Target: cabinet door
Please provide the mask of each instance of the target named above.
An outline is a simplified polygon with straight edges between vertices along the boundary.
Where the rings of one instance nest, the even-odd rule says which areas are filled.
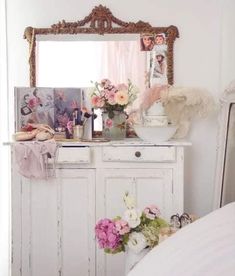
[[[13,191],[13,213],[12,222],[13,226],[12,267],[12,276],[24,275],[25,276],[60,276],[95,275],[95,252],[94,239],[95,207],[95,171],[90,169],[62,169],[57,171],[57,178],[40,181],[36,180],[32,181],[28,180],[14,181],[13,185],[20,185],[20,188],[16,186],[16,192]]]
[[[172,187],[173,189],[172,169],[107,169],[105,170],[98,170],[97,175],[97,185],[96,189],[97,205],[96,210],[97,220],[104,217],[113,218],[118,215],[122,215],[126,208],[123,201],[123,196],[127,191],[136,197],[138,209],[142,209],[150,204],[155,204],[159,207],[164,218],[169,218],[172,213],[173,200]],[[124,253],[113,255],[104,254],[103,251],[97,248],[97,275],[102,276],[116,276],[125,275],[124,268],[125,263],[124,260],[125,256]]]

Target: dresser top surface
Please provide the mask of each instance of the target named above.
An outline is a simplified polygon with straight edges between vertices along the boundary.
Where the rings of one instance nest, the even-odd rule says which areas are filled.
[[[191,146],[191,142],[186,140],[172,140],[155,144],[143,141],[137,138],[128,138],[123,140],[109,141],[103,141],[99,139],[91,141],[80,141],[82,142],[76,141],[68,141],[58,142],[60,146],[66,147],[67,146],[89,146],[93,147],[102,146],[112,146],[116,147],[121,146],[123,147],[128,146]]]

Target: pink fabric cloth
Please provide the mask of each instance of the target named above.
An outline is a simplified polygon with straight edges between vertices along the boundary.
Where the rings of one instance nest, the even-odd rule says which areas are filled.
[[[16,142],[14,145],[15,162],[17,163],[19,173],[27,178],[32,178],[45,179],[49,177],[48,162],[48,158],[52,158],[54,164],[58,147],[55,141],[49,140],[51,141],[40,142],[36,141],[24,142]],[[53,174],[49,174],[54,176],[54,166],[53,166],[52,170]]]

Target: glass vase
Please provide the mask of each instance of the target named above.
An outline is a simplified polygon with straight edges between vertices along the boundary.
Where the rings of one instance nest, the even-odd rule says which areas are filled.
[[[103,130],[102,132],[103,138],[111,140],[120,140],[125,138],[126,136],[126,122],[127,116],[125,112],[121,111],[114,111],[114,113],[111,119],[108,113],[109,112],[103,112],[102,115]]]

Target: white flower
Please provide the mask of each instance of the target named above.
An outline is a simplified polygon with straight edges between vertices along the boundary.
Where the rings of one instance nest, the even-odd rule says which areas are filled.
[[[129,97],[127,91],[121,91],[123,90],[116,92],[115,96],[115,100],[117,104],[122,105],[127,105],[129,100]]]
[[[140,232],[133,232],[129,235],[129,239],[127,244],[132,251],[137,254],[141,252],[147,245],[147,243],[144,235]]]
[[[127,221],[130,227],[130,228],[134,228],[138,226],[140,224],[141,220],[140,221],[141,213],[139,210],[133,209],[129,209],[125,211],[123,217],[124,220]]]
[[[123,199],[125,204],[128,209],[132,209],[135,208],[136,204],[135,199],[132,195],[131,197],[128,193],[126,193]]]

